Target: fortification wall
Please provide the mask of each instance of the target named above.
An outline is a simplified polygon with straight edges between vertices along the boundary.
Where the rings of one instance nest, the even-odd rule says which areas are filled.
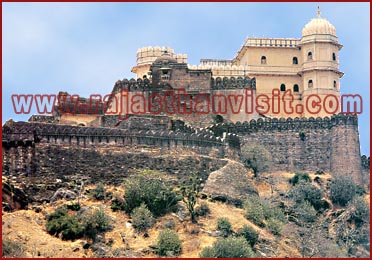
[[[360,156],[360,149],[358,127],[358,119],[356,115],[346,115],[338,114],[330,118],[260,119],[242,123],[219,124],[203,129],[196,129],[177,123],[174,127],[179,130],[186,129],[185,132],[175,131],[131,131],[126,129],[70,126],[40,123],[8,122],[3,126],[3,169],[10,171],[16,171],[21,168],[25,172],[34,172],[35,151],[34,146],[40,144],[51,144],[74,147],[93,148],[108,145],[115,147],[121,146],[134,147],[159,147],[169,151],[180,148],[186,148],[200,154],[238,159],[237,154],[241,146],[256,143],[263,145],[272,155],[273,161],[272,170],[300,171],[313,172],[319,171],[330,172],[335,176],[340,175],[350,175],[357,183],[362,183],[367,175],[366,170],[369,160]]]
[[[234,124],[218,124],[208,129],[214,132],[216,136],[223,136],[223,133],[235,133],[241,138],[241,145],[248,145],[254,143],[262,144],[271,153],[273,160],[272,170],[300,171],[306,171],[315,172],[319,170],[332,173],[335,176],[339,174],[346,175],[350,175],[356,182],[361,183],[362,179],[362,163],[360,154],[360,150],[357,115],[344,115],[335,115],[330,118],[275,119],[260,119],[242,123],[238,122]]]

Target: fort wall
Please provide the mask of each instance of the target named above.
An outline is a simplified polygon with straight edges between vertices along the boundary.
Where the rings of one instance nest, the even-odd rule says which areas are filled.
[[[222,136],[226,133],[233,133],[238,135],[241,141],[241,145],[249,145],[253,143],[257,143],[263,145],[271,154],[273,159],[272,170],[300,171],[305,171],[314,172],[319,171],[330,172],[335,176],[339,174],[352,176],[355,181],[360,183],[362,180],[362,163],[360,154],[360,150],[357,115],[344,115],[335,115],[330,118],[311,118],[307,119],[303,118],[287,119],[260,119],[242,123],[238,122],[233,124],[218,124],[207,129],[214,132],[216,136]]]

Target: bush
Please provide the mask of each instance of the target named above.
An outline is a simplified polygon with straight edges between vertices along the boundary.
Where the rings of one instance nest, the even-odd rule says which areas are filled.
[[[311,204],[307,201],[304,201],[295,205],[293,210],[295,215],[297,218],[299,220],[307,222],[313,222],[316,218],[317,212]]]
[[[295,201],[297,203],[302,203],[303,201],[307,201],[317,210],[319,210],[324,207],[324,202],[322,201],[323,193],[316,187],[311,184],[307,183],[299,183],[299,184],[292,188],[289,194]]]
[[[157,248],[158,246],[158,254],[161,256],[171,256],[178,255],[181,253],[182,247],[181,241],[178,236],[178,234],[174,231],[168,229],[164,229],[166,230],[161,231],[158,237]]]
[[[96,186],[92,191],[92,196],[97,200],[103,200],[110,199],[112,197],[112,193],[110,192],[106,192],[105,186],[101,183],[100,183],[96,185]]]
[[[99,232],[101,232],[106,231],[111,229],[110,220],[107,215],[106,215],[102,209],[97,209],[95,210],[83,219],[84,222],[92,224],[95,229]]]
[[[66,205],[67,209],[75,211],[79,211],[81,207],[79,203],[70,203],[72,204],[68,204]]]
[[[16,258],[25,257],[24,253],[25,249],[23,247],[21,243],[13,241],[7,239],[3,239],[2,242],[2,257],[5,258]]]
[[[356,193],[356,185],[352,179],[350,177],[341,175],[335,178],[331,183],[329,188],[330,190],[330,198],[334,204],[335,203],[336,203],[342,206],[345,206],[348,202],[352,200]]]
[[[201,251],[200,256],[200,258],[216,258],[215,256],[215,252],[213,247],[206,247]]]
[[[252,144],[250,145],[246,145],[241,148],[241,159],[245,166],[252,169],[256,178],[258,173],[266,171],[270,168],[272,160],[272,158],[270,152],[263,146],[259,144]]]
[[[141,232],[146,231],[151,227],[152,227],[154,223],[154,219],[152,213],[150,212],[145,204],[141,204],[141,206],[136,208],[133,210],[131,215],[133,223],[133,227],[135,228],[137,232]]]
[[[68,214],[67,210],[63,208],[58,208],[56,211],[48,216],[46,225],[47,231],[50,234],[58,237],[60,235],[63,240],[73,240],[84,237],[89,238],[94,240],[98,232],[107,231],[110,227],[109,220],[102,210],[96,210],[93,212],[84,212],[81,214],[76,215],[72,215]]]
[[[250,258],[254,257],[251,247],[245,239],[241,237],[229,237],[224,239],[220,239],[215,242],[212,247],[208,247],[204,248],[200,254],[200,257],[205,258]]]
[[[351,220],[355,222],[357,226],[361,226],[362,224],[367,223],[369,222],[370,214],[370,209],[369,205],[365,200],[363,197],[355,197],[348,205],[348,210],[349,210],[351,214],[350,215]]]
[[[203,202],[199,205],[201,206],[197,206],[195,209],[196,216],[208,216],[206,215],[210,214],[210,209],[207,203]]]
[[[287,219],[283,211],[279,207],[271,205],[270,203],[263,201],[261,201],[261,205],[263,209],[264,217],[266,220],[270,218],[274,218],[284,223],[288,220]]]
[[[257,231],[256,231],[251,227],[247,225],[244,225],[238,232],[238,236],[244,237],[247,241],[253,248],[254,244],[258,241],[258,235],[259,235]]]
[[[139,176],[137,177],[133,177],[127,180],[125,184],[125,193],[124,198],[125,202],[124,206],[127,213],[131,213],[134,208],[139,207],[142,203],[146,204],[148,208],[153,214],[156,217],[160,216],[170,211],[177,204],[178,200],[176,193],[161,180],[159,179],[153,179],[143,176]]]
[[[58,208],[54,213],[50,214],[47,218],[46,228],[48,233],[57,237],[61,234],[61,238],[64,240],[73,240],[79,238],[83,236],[84,227],[80,224],[74,216],[69,215],[66,209],[62,208]]]
[[[232,234],[232,227],[230,221],[226,218],[218,218],[217,223],[217,230],[221,232],[224,237],[226,237]]]
[[[115,199],[111,200],[111,204],[110,206],[113,211],[124,211],[125,209],[125,205],[124,201],[118,198],[113,198]]]
[[[267,228],[275,235],[281,235],[282,228],[283,224],[282,222],[276,219],[272,218],[271,218],[267,220]]]
[[[310,176],[306,173],[302,174],[304,173],[296,173],[295,176],[289,179],[289,183],[293,185],[293,186],[302,181],[303,182],[311,182],[311,180]]]
[[[264,211],[260,200],[258,196],[250,196],[249,199],[244,202],[245,216],[247,219],[251,221],[257,225],[261,227],[265,227],[264,221],[265,217],[264,215]]]

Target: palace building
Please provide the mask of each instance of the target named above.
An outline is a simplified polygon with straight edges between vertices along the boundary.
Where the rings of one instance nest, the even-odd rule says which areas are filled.
[[[199,82],[210,81],[214,84],[219,81],[226,82],[231,79],[235,81],[239,78],[247,77],[255,80],[255,85],[257,98],[262,104],[269,103],[270,107],[267,112],[266,106],[257,109],[258,114],[262,114],[267,117],[281,118],[296,117],[323,117],[340,112],[340,78],[344,75],[339,69],[339,57],[338,53],[342,47],[338,42],[335,27],[326,19],[322,17],[318,7],[317,16],[307,23],[302,30],[302,35],[301,39],[291,38],[247,38],[235,57],[230,60],[208,59],[200,59],[200,65],[187,65],[187,54],[176,54],[172,48],[166,47],[148,47],[140,48],[137,52],[137,64],[131,69],[138,79],[148,78],[152,80],[154,76],[152,70],[153,64],[168,58],[172,64],[183,67],[185,73],[181,76],[176,68],[164,67],[162,71],[163,75],[159,77],[159,81],[170,82],[172,88],[188,85],[195,90],[199,88],[196,74],[204,79],[199,78]],[[292,90],[294,114],[289,112],[272,100],[274,91],[274,95],[284,95],[285,91]],[[228,116],[232,121],[241,120],[248,120],[253,117],[246,114],[246,118],[238,117],[232,118]],[[205,89],[206,82],[201,89]],[[312,107],[314,101],[316,106]],[[165,53],[166,57],[162,57]]]

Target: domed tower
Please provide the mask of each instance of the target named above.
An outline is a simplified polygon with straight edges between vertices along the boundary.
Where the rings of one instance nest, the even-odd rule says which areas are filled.
[[[301,74],[303,81],[304,90],[302,96],[303,104],[305,108],[304,113],[304,117],[323,117],[340,112],[340,78],[344,75],[339,70],[339,64],[338,53],[342,46],[338,41],[335,27],[327,20],[321,17],[319,7],[318,8],[317,17],[312,19],[302,30],[302,36],[300,45],[303,58]]]

